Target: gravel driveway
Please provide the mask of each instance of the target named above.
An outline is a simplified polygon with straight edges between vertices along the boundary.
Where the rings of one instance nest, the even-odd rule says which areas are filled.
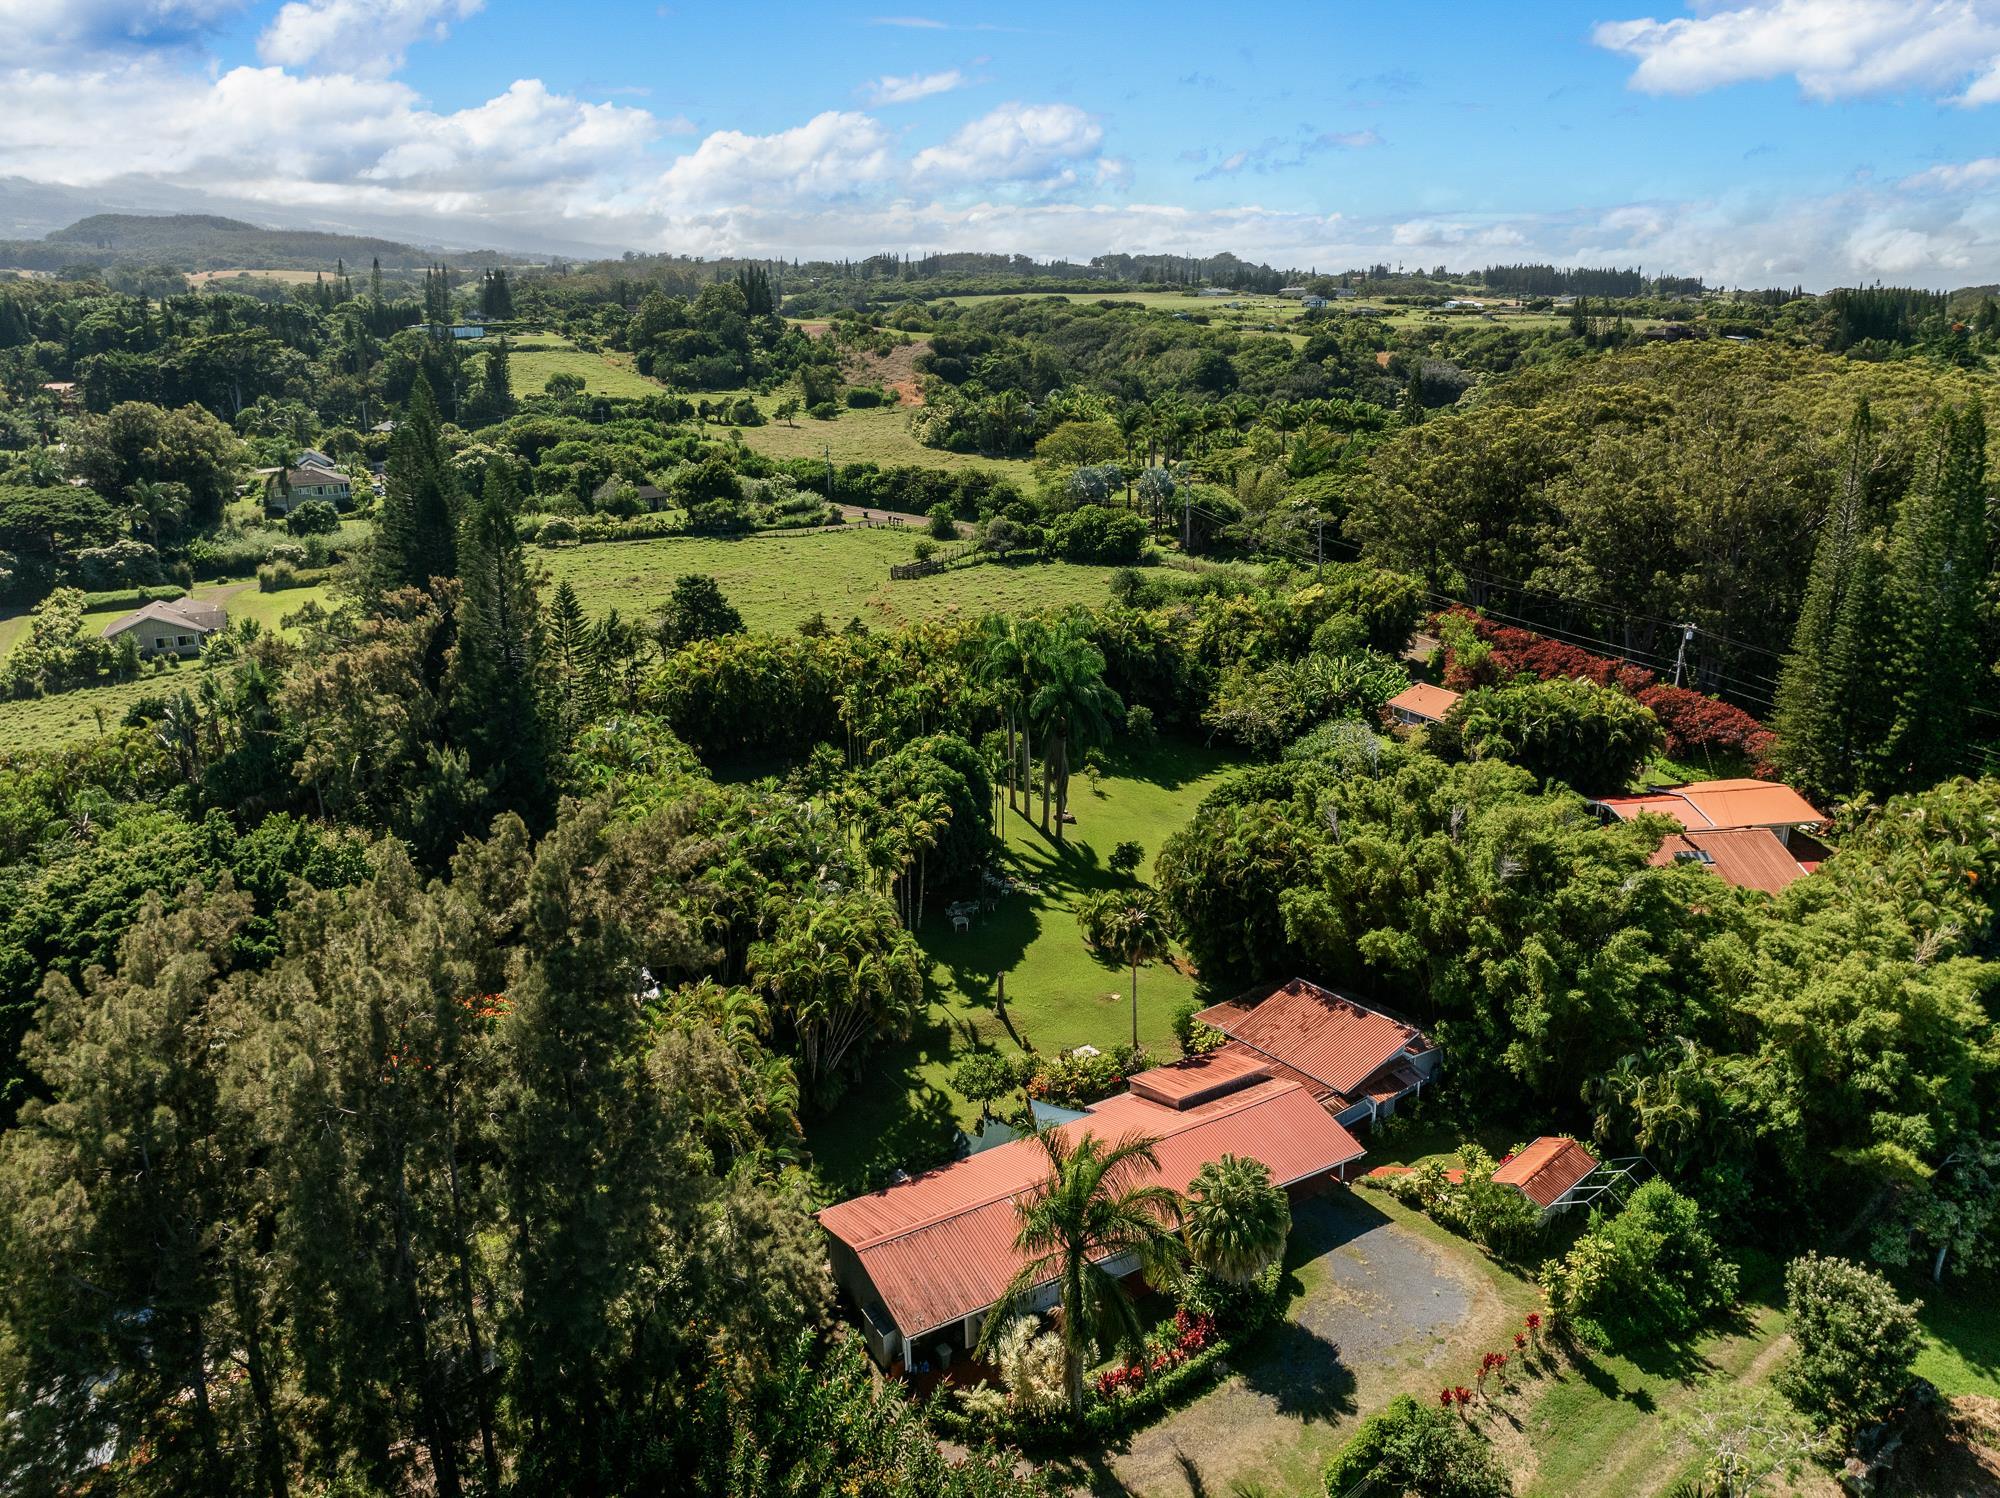
[[[1261,1484],[1273,1494],[1318,1490],[1317,1469],[1361,1412],[1378,1407],[1420,1369],[1438,1364],[1467,1336],[1468,1324],[1490,1320],[1499,1304],[1478,1269],[1383,1214],[1370,1193],[1338,1189],[1296,1208],[1290,1261],[1301,1286],[1287,1323],[1265,1334],[1233,1373],[1204,1398],[1132,1438],[1129,1448],[1090,1465],[1088,1490],[1174,1497],[1227,1494],[1232,1483]]]

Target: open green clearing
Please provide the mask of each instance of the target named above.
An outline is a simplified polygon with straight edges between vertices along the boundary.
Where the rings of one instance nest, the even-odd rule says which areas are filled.
[[[542,393],[548,379],[557,374],[570,374],[582,379],[587,393],[609,397],[638,398],[665,393],[666,388],[610,355],[578,349],[559,335],[538,333],[524,337],[519,346],[509,343],[509,375],[515,392],[525,395]]]
[[[882,466],[916,466],[954,470],[978,468],[1027,478],[1031,468],[1027,460],[994,458],[976,454],[955,453],[921,445],[909,430],[907,406],[895,405],[843,410],[830,422],[799,415],[789,424],[774,417],[776,405],[793,391],[782,390],[774,394],[755,397],[767,420],[764,426],[735,429],[749,448],[773,458],[830,458],[836,465],[866,461]]]
[[[857,616],[872,628],[888,628],[920,619],[1106,602],[1111,568],[1063,563],[990,564],[954,569],[920,579],[890,581],[889,566],[909,560],[920,534],[912,529],[856,526],[839,531],[758,534],[736,538],[672,538],[598,543],[535,553],[554,580],[569,580],[588,611],[599,615],[614,607],[628,617],[649,617],[662,606],[677,576],[692,573],[713,575],[752,631],[787,632],[818,611],[837,627]]]
[[[95,735],[102,728],[116,728],[129,706],[146,696],[191,686],[201,678],[195,662],[169,663],[132,681],[78,688],[42,698],[0,700],[0,752],[32,747],[53,747]],[[196,586],[192,597],[220,602],[227,608],[231,621],[252,619],[267,629],[283,630],[282,620],[310,602],[331,607],[331,590],[326,584],[266,594],[252,582],[226,581]],[[23,612],[0,620],[0,656],[11,650],[27,630],[28,616]],[[85,615],[85,629],[97,631],[130,610],[128,606],[92,610]]]
[[[1232,763],[1222,752],[1174,740],[1147,747],[1126,746],[1107,757],[1108,771],[1094,784],[1080,774],[1073,783],[1070,804],[1076,819],[1061,850],[1035,824],[1009,812],[1004,865],[1012,876],[1039,889],[1002,896],[995,910],[977,915],[969,932],[955,932],[945,914],[946,896],[932,897],[917,936],[933,962],[928,1021],[907,1041],[874,1054],[866,1078],[829,1112],[806,1122],[817,1173],[832,1200],[896,1166],[936,1163],[957,1127],[974,1122],[977,1111],[948,1090],[948,1074],[959,1058],[983,1048],[1018,1054],[1025,1044],[1047,1053],[1086,1043],[1107,1050],[1131,1037],[1129,973],[1100,964],[1081,943],[1074,910],[1085,896],[1126,883],[1108,868],[1108,855],[1119,841],[1138,841],[1150,861]],[[1177,1054],[1171,1036],[1171,1013],[1197,990],[1193,974],[1160,964],[1139,972],[1140,1041],[1162,1060]],[[1006,977],[1006,1008],[999,1007],[997,979]]]

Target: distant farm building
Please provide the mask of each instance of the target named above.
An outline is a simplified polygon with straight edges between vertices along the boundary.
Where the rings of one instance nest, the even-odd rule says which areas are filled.
[[[150,602],[114,621],[103,630],[104,639],[116,641],[128,636],[135,638],[140,655],[147,658],[163,656],[190,657],[198,654],[204,643],[227,627],[227,613],[222,607],[185,598],[179,600]]]
[[[1760,828],[1773,832],[1781,842],[1788,841],[1794,830],[1818,827],[1827,818],[1795,790],[1779,782],[1742,778],[1689,783],[1638,794],[1601,798],[1593,803],[1602,813],[1627,822],[1645,813],[1667,816],[1689,831],[1704,832]]]
[[[1542,1136],[1506,1159],[1492,1172],[1492,1181],[1518,1188],[1546,1217],[1564,1209],[1573,1190],[1597,1170],[1599,1161],[1584,1147],[1571,1137]]]
[[[1307,294],[1300,298],[1301,306],[1308,310],[1323,308],[1327,305],[1327,298],[1316,294]]]
[[[284,515],[308,500],[321,500],[343,510],[350,507],[353,500],[352,481],[344,474],[322,467],[294,467],[272,478],[266,493],[266,510],[273,514]]]
[[[1643,814],[1664,816],[1679,824],[1680,831],[1668,835],[1649,860],[1657,867],[1683,863],[1702,865],[1737,887],[1759,889],[1775,895],[1816,868],[1829,851],[1812,835],[1826,817],[1794,790],[1780,783],[1746,778],[1691,783],[1636,795],[1607,797],[1593,803],[1603,817],[1629,821]]]

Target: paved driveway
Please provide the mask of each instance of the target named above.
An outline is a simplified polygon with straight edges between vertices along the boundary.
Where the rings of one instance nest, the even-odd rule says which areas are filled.
[[[1128,1449],[1094,1463],[1085,1480],[1091,1491],[1177,1498],[1227,1494],[1234,1484],[1260,1484],[1271,1493],[1318,1492],[1318,1469],[1359,1417],[1418,1379],[1419,1371],[1449,1362],[1456,1371],[1468,1335],[1503,1309],[1470,1248],[1457,1253],[1388,1218],[1369,1191],[1337,1189],[1296,1209],[1290,1262],[1301,1286],[1287,1323],[1265,1334],[1231,1375],[1201,1400],[1132,1438]]]

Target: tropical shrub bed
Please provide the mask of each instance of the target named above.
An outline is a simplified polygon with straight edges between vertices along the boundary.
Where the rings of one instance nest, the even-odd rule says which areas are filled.
[[[928,1406],[931,1423],[941,1436],[962,1441],[994,1440],[1040,1455],[1060,1454],[1144,1427],[1203,1393],[1247,1340],[1280,1318],[1290,1298],[1281,1264],[1273,1264],[1245,1285],[1231,1285],[1195,1271],[1181,1277],[1174,1314],[1147,1334],[1140,1352],[1100,1367],[1086,1382],[1085,1405],[1080,1424],[1070,1422],[1060,1388],[1045,1388],[1046,1380],[1060,1377],[1060,1355],[1051,1345],[1041,1365],[1047,1371],[1043,1383],[1010,1386],[1011,1396],[988,1385],[962,1392],[956,1407],[939,1397]],[[1009,1356],[1004,1336],[999,1361],[1003,1379],[1022,1368],[1024,1359]],[[1055,1332],[1039,1334],[1053,1345]]]
[[[1505,684],[1526,675],[1542,681],[1580,678],[1625,692],[1653,712],[1663,733],[1665,753],[1676,758],[1700,754],[1737,755],[1761,769],[1777,736],[1751,714],[1734,705],[1692,689],[1659,683],[1650,669],[1600,655],[1519,627],[1500,625],[1461,605],[1432,618],[1432,626],[1446,642],[1444,686],[1460,692]]]

